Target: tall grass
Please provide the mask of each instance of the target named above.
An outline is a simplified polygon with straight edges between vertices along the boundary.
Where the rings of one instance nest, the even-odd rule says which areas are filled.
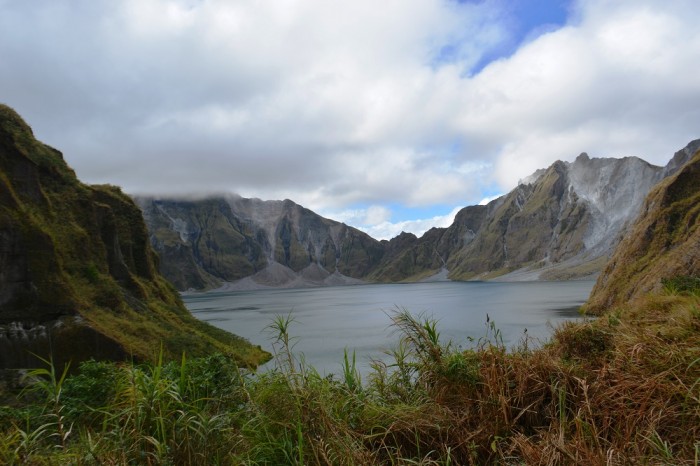
[[[293,316],[280,316],[270,325],[276,361],[274,369],[258,374],[241,369],[223,355],[148,365],[85,362],[72,377],[48,364],[47,368],[32,372],[23,407],[0,409],[0,464],[173,464],[320,465],[613,464],[699,464],[700,443],[700,298],[693,293],[667,294],[649,298],[635,308],[618,309],[607,318],[566,324],[557,329],[550,343],[533,351],[526,342],[507,350],[493,321],[487,321],[487,335],[467,351],[441,340],[438,322],[423,315],[416,317],[402,309],[391,315],[400,340],[389,361],[373,361],[373,370],[361,380],[354,353],[345,352],[340,375],[322,376],[294,351]]]

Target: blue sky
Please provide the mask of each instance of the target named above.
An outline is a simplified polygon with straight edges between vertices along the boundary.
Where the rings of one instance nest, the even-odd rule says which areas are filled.
[[[403,0],[335,2],[324,0],[124,0],[117,2],[35,0],[31,2],[0,0],[0,100],[16,109],[31,124],[38,138],[60,150],[85,182],[118,184],[132,194],[187,195],[227,192],[265,199],[290,199],[324,215],[361,228],[378,238],[390,238],[404,230],[419,234],[433,226],[447,226],[458,209],[512,190],[520,179],[559,160],[572,160],[584,150],[594,157],[638,156],[656,164],[665,164],[675,151],[700,135],[700,83],[696,71],[700,47],[700,4],[695,0],[456,1],[452,0]]]
[[[469,69],[469,74],[477,74],[492,61],[509,57],[515,53],[523,42],[534,40],[542,34],[553,31],[566,24],[571,7],[571,2],[563,0],[497,0],[491,3],[499,3],[502,16],[500,20],[509,33],[509,37],[491,49],[486,50],[480,60]],[[483,3],[487,0],[469,2],[465,0],[461,3]]]
[[[479,60],[463,72],[467,75],[477,74],[493,61],[507,58],[514,54],[523,43],[534,40],[540,35],[554,31],[566,24],[572,2],[561,0],[502,0],[490,3],[498,3],[500,10],[500,20],[507,33],[502,40],[484,51]],[[376,222],[377,211],[374,219],[366,215],[372,204],[356,204],[342,211],[325,212],[330,216],[356,225],[376,237],[387,239],[399,232],[398,226],[405,230],[420,234],[431,226],[445,227],[450,225],[456,213],[464,204],[485,203],[503,194],[503,190],[497,186],[484,186],[478,191],[481,198],[477,203],[474,198],[461,202],[457,201],[450,204],[436,204],[428,206],[409,207],[396,202],[383,206],[384,221]],[[459,44],[447,44],[440,48],[433,64],[436,68],[442,65],[459,61]],[[462,0],[458,3],[484,4],[484,0],[478,1]],[[390,232],[383,231],[387,226]]]

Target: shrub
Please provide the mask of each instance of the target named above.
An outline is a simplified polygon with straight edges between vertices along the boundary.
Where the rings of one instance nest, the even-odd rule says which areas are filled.
[[[692,276],[675,276],[677,277],[665,278],[661,280],[664,291],[669,294],[676,295],[684,295],[682,294],[700,296],[700,277]]]

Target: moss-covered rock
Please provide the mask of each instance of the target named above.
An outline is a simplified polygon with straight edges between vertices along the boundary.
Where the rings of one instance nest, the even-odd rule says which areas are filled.
[[[16,367],[30,365],[34,362],[28,351],[62,362],[70,360],[76,361],[92,357],[153,359],[162,351],[166,357],[178,357],[183,351],[195,356],[217,351],[229,354],[243,364],[256,365],[268,358],[268,354],[242,339],[198,321],[191,316],[172,287],[158,272],[158,260],[149,243],[149,236],[140,211],[129,197],[113,186],[89,186],[82,184],[64,161],[60,152],[36,140],[29,126],[9,107],[0,104],[0,350],[0,367]]]

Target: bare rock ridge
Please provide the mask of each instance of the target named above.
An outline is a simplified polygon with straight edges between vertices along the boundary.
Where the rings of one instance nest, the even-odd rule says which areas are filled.
[[[700,277],[700,151],[696,151],[693,158],[654,188],[645,200],[641,215],[631,226],[597,281],[585,309],[589,313],[598,314],[639,298],[650,292],[660,291],[662,280],[685,276]]]
[[[227,353],[243,364],[254,365],[266,359],[267,353],[241,339],[193,318],[182,303],[178,295],[158,271],[158,260],[150,245],[149,236],[140,211],[131,199],[114,186],[88,186],[81,183],[65,162],[60,152],[36,140],[31,129],[13,109],[0,104],[0,368],[31,367],[41,363],[32,354],[54,359],[59,368],[67,361],[78,362],[87,358],[153,360],[162,349],[165,357],[178,357],[185,351],[192,356],[204,355],[216,351]]]
[[[388,241],[377,241],[357,229],[323,217],[290,201],[265,201],[229,195],[192,199],[136,197],[150,231],[152,244],[161,256],[161,271],[180,290],[201,290],[224,286],[230,288],[293,287],[365,282],[393,282],[427,280],[435,277],[459,280],[486,279],[523,280],[573,279],[593,276],[602,269],[625,229],[639,214],[645,195],[661,180],[675,173],[700,147],[700,139],[675,154],[666,167],[654,166],[636,157],[614,158],[591,158],[584,152],[572,163],[558,161],[526,178],[511,192],[483,206],[470,206],[460,210],[450,228],[432,228],[420,238],[406,232]]]
[[[222,196],[197,200],[136,198],[151,233],[151,242],[161,256],[161,270],[179,290],[200,289],[238,281],[238,287],[301,286],[358,283],[377,265],[383,254],[382,245],[361,231],[322,217],[290,201],[264,201],[233,196]]]

